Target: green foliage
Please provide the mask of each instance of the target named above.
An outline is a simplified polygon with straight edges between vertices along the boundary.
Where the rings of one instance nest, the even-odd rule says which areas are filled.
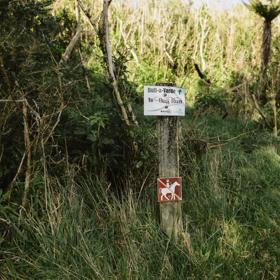
[[[247,7],[258,15],[264,18],[269,21],[273,21],[280,13],[280,8],[279,1],[271,1],[270,4],[265,4],[261,2],[263,1],[257,0],[253,0],[249,1],[249,4],[245,4]]]
[[[201,113],[212,113],[220,115],[224,115],[227,112],[228,102],[226,95],[226,94],[223,89],[215,88],[212,87],[204,83],[204,81],[200,81],[198,86],[199,90],[195,99],[194,107],[197,110]]]

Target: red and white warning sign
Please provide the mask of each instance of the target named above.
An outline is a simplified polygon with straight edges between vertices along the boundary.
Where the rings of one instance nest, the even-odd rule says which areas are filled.
[[[173,178],[158,178],[157,181],[157,188],[158,202],[178,201],[182,201],[182,178],[180,177],[175,177]]]

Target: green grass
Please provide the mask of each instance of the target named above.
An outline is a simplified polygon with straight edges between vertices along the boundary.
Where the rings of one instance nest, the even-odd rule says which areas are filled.
[[[242,122],[207,116],[194,123],[190,120],[184,127],[185,139],[181,157],[181,166],[184,182],[183,220],[190,236],[192,254],[184,244],[175,244],[169,241],[159,229],[158,206],[155,197],[155,182],[151,180],[146,183],[140,195],[130,190],[121,198],[117,198],[104,183],[88,179],[80,180],[75,189],[75,194],[69,192],[49,193],[49,197],[39,206],[43,213],[38,217],[38,211],[30,211],[20,219],[7,210],[5,216],[9,224],[9,239],[2,243],[1,251],[0,274],[3,279],[280,279],[280,252],[279,248],[280,236],[280,171],[279,141],[252,125],[245,128]],[[204,140],[208,143],[203,149],[199,146]]]

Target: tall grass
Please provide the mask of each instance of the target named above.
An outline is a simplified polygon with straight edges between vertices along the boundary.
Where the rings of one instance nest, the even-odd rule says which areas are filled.
[[[182,153],[182,175],[184,179],[184,193],[183,212],[185,224],[190,235],[192,251],[184,244],[173,244],[159,229],[158,214],[154,182],[148,180],[140,194],[130,190],[121,197],[117,197],[110,191],[110,187],[96,180],[82,179],[76,184],[75,193],[64,192],[56,193],[50,192],[45,201],[40,206],[42,210],[39,215],[34,204],[31,210],[20,218],[8,212],[6,216],[10,229],[10,241],[4,243],[1,249],[1,279],[232,279],[279,279],[280,273],[279,265],[280,255],[279,247],[280,237],[279,209],[280,195],[280,169],[279,141],[265,134],[258,133],[258,139],[255,139],[256,127],[248,127],[246,131],[240,134],[242,123],[225,122],[216,118],[208,118],[190,128],[188,124],[184,130],[192,137],[187,137]],[[203,153],[190,154],[198,148],[198,142],[209,141]],[[208,126],[210,129],[200,130],[200,126]]]
[[[175,83],[188,89],[188,99],[196,94],[196,87],[198,76],[193,67],[195,61],[213,84],[225,88],[230,88],[241,84],[246,81],[253,81],[255,75],[259,75],[258,68],[260,64],[261,38],[261,31],[262,21],[256,16],[248,11],[244,5],[238,6],[235,10],[216,13],[209,11],[204,7],[198,10],[193,9],[185,1],[175,0],[162,1],[156,0],[139,0],[137,6],[130,5],[127,0],[113,1],[110,7],[110,38],[116,63],[126,61],[128,79],[136,85],[138,93],[142,93],[144,84],[153,84],[160,81],[167,81]],[[82,15],[83,34],[82,38],[84,46],[90,46],[84,55],[86,64],[91,68],[101,52],[97,51],[98,37],[86,17]],[[102,1],[82,1],[93,20],[97,25],[102,9]],[[73,2],[67,0],[55,1],[54,8],[57,12],[66,7],[74,14],[75,6]],[[279,26],[275,24],[273,32],[273,44],[275,51],[275,55],[279,55],[277,44],[279,36]]]

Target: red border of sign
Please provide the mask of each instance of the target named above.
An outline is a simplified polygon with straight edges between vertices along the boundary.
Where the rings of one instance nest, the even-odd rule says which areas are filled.
[[[167,177],[165,178],[158,178],[157,181],[157,195],[158,201],[159,203],[170,202],[175,202],[182,201],[182,178],[180,177]],[[171,185],[176,182],[180,185],[173,185],[175,191],[172,196],[172,189],[170,190],[168,190],[166,186],[167,181],[168,179],[171,184]],[[165,189],[165,192],[162,193],[161,189]]]

